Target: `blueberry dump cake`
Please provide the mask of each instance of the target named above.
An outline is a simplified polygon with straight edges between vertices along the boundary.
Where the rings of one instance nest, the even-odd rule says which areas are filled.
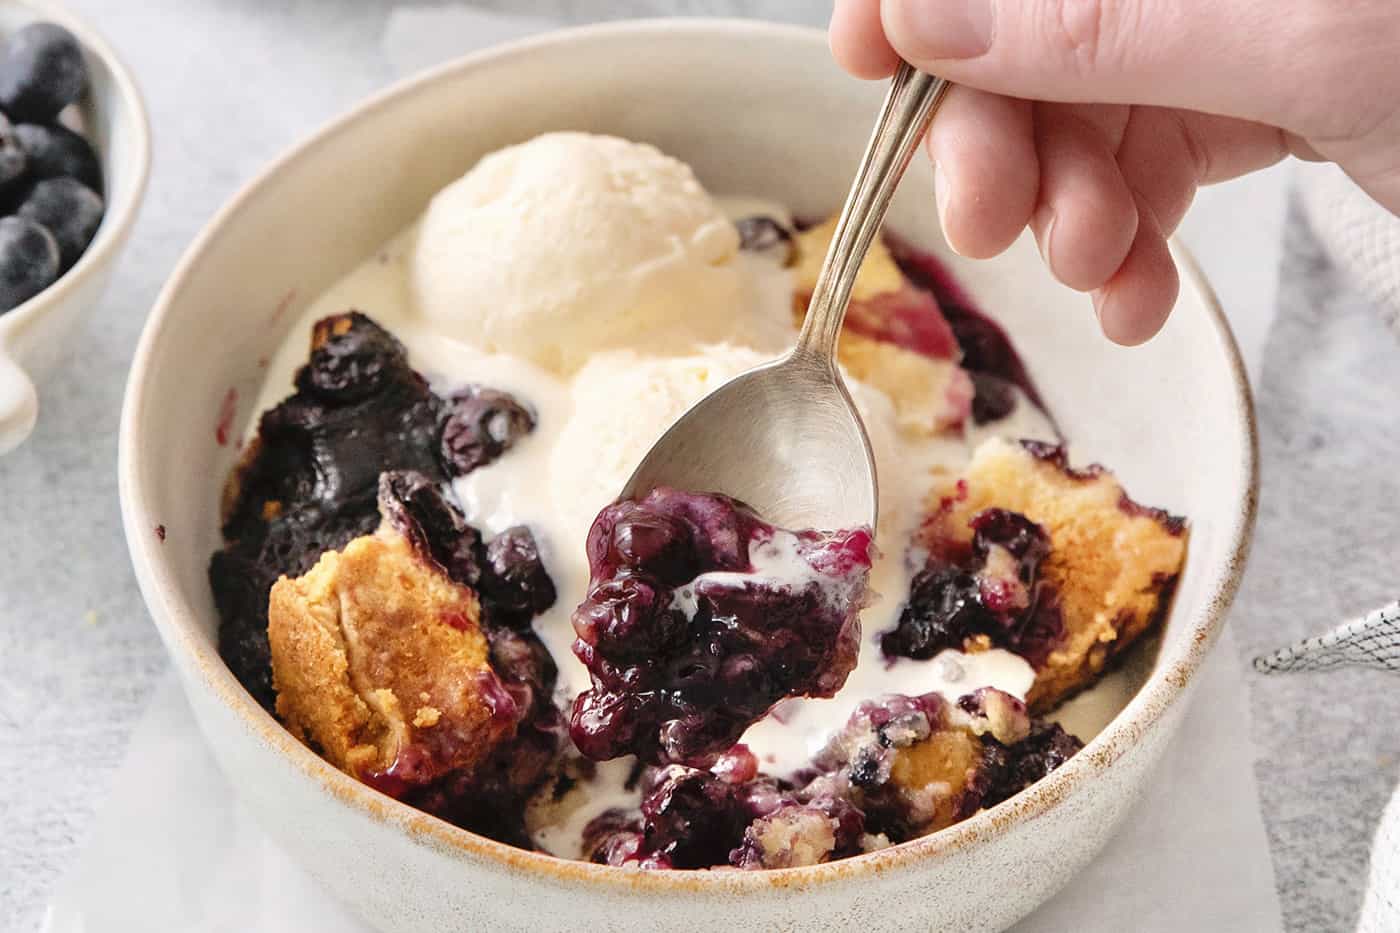
[[[731,377],[780,353],[798,327],[834,223],[796,221],[780,204],[710,197],[687,167],[647,145],[561,132],[491,154],[436,196],[420,220],[310,305],[275,356],[222,506],[224,543],[209,563],[222,655],[252,696],[326,761],[375,789],[454,824],[525,849],[635,869],[787,869],[853,856],[937,832],[1026,789],[1072,757],[1083,744],[1054,720],[1064,700],[1095,685],[1125,650],[1162,620],[1185,555],[1186,521],[1136,502],[1102,466],[1076,467],[1008,335],[972,303],[933,256],[886,234],[859,270],[839,358],[869,431],[882,487],[879,529],[779,529],[741,502],[706,490],[657,489],[638,500],[614,501],[636,462],[682,411]]]

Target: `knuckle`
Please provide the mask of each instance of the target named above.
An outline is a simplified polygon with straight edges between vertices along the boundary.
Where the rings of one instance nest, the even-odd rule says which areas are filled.
[[[1198,184],[1205,182],[1213,177],[1214,168],[1210,149],[1202,138],[1198,128],[1184,113],[1174,110],[1165,111],[1176,130],[1182,148],[1188,160]]]
[[[1108,72],[1121,65],[1132,49],[1138,33],[1138,18],[1140,10],[1138,0],[1049,0],[1042,5],[1045,13],[1042,19],[1046,40],[1068,66],[1083,75]]]

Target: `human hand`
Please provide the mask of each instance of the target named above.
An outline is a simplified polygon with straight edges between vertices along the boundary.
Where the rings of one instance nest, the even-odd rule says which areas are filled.
[[[1158,332],[1174,304],[1179,282],[1166,240],[1184,216],[1197,188],[1268,166],[1289,155],[1336,162],[1370,195],[1393,212],[1400,208],[1400,3],[1390,0],[1033,0],[836,0],[829,33],[833,54],[847,70],[865,79],[891,75],[900,59],[956,82],[926,140],[934,165],[939,217],[951,248],[973,258],[989,257],[1005,250],[1028,224],[1053,275],[1072,288],[1090,293],[1105,335],[1122,344],[1139,344]]]

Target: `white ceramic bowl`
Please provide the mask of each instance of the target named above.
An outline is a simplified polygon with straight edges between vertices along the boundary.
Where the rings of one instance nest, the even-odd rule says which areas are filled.
[[[67,27],[83,45],[90,78],[89,90],[81,104],[85,134],[98,153],[104,176],[106,211],[96,236],[77,263],[49,288],[0,317],[0,455],[14,449],[28,437],[37,419],[39,403],[34,384],[56,363],[77,320],[97,306],[134,223],[146,187],[150,157],[150,134],[144,103],[132,76],[103,38],[61,6],[40,0],[0,3],[0,38],[33,21],[51,21]]]
[[[204,570],[218,539],[219,490],[237,452],[216,442],[216,425],[227,400],[252,399],[262,374],[257,363],[284,339],[293,313],[415,217],[435,191],[491,149],[552,129],[585,129],[647,140],[691,163],[712,191],[764,193],[811,215],[839,206],[884,88],[841,75],[817,31],[739,22],[669,21],[617,24],[559,33],[470,57],[400,85],[315,135],[246,187],[206,228],[169,281],[148,323],[131,373],[122,424],[120,480],[126,531],[141,586],[206,736],[231,781],[271,834],[342,900],[386,930],[690,930],[847,929],[979,931],[1002,928],[1050,895],[1099,850],[1143,784],[1179,721],[1194,673],[1217,633],[1238,581],[1254,512],[1255,456],[1250,400],[1237,352],[1220,310],[1189,263],[1177,311],[1161,336],[1136,351],[1112,347],[1099,336],[1086,300],[1052,283],[1027,240],[993,263],[952,262],[974,294],[1006,322],[1075,446],[1114,466],[1135,494],[1193,519],[1189,557],[1156,659],[1144,653],[1117,678],[1132,698],[1081,754],[1032,789],[945,831],[874,854],[813,868],[763,872],[636,872],[556,859],[503,846],[449,826],[370,790],[322,762],[251,701],[215,653],[216,618]],[[892,216],[894,227],[940,251],[927,164],[913,168]],[[257,413],[234,401],[233,435]]]

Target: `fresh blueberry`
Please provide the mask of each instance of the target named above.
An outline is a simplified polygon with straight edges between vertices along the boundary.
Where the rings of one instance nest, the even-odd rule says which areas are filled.
[[[18,214],[45,226],[51,231],[59,246],[62,270],[66,270],[76,262],[93,238],[104,215],[104,203],[101,197],[77,180],[70,178],[53,178],[39,182],[18,209]]]
[[[24,122],[40,123],[52,120],[64,107],[78,99],[87,85],[87,72],[81,48],[75,37],[63,27],[50,23],[35,23],[18,30],[8,41],[3,62],[0,62],[0,106],[13,119]]]
[[[0,312],[11,310],[42,290],[57,279],[59,271],[59,248],[51,232],[34,221],[17,217],[0,218]]]
[[[104,190],[100,162],[93,148],[83,136],[60,124],[45,125],[21,123],[14,126],[14,133],[27,160],[27,173],[29,178],[35,181],[59,177],[73,177],[99,194]]]
[[[17,134],[17,128],[0,113],[0,190],[7,189],[25,175],[27,167],[27,155]]]

